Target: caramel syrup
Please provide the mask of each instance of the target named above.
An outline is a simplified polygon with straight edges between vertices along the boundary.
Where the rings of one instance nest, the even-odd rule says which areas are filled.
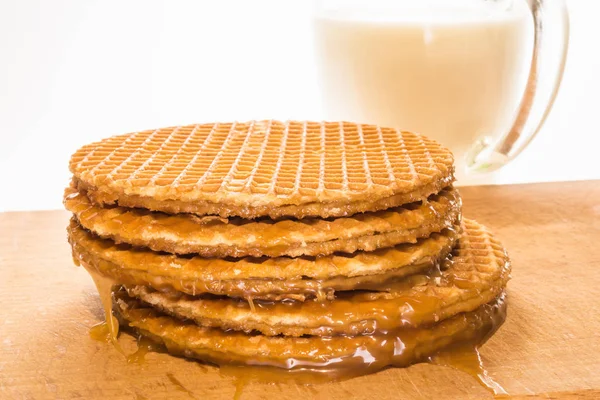
[[[318,392],[315,385],[341,381],[349,378],[344,379],[339,376],[337,379],[329,375],[306,370],[302,373],[290,373],[290,371],[279,368],[266,366],[248,366],[222,365],[218,367],[219,373],[222,378],[227,378],[231,379],[235,389],[233,400],[240,400],[246,387],[253,383],[268,385],[293,384],[302,386],[311,391],[316,399]]]
[[[388,366],[394,366],[399,360],[402,367],[403,343],[391,343],[385,340],[381,345],[381,353],[359,348],[351,359],[345,360],[330,359],[323,364],[291,359],[287,360],[287,369],[265,366],[236,366],[220,365],[220,375],[233,377],[236,388],[234,399],[239,399],[245,387],[251,382],[264,383],[292,383],[309,386],[328,382],[345,380],[357,376],[376,372]],[[488,375],[477,349],[499,326],[504,320],[503,298],[499,302],[501,310],[497,315],[490,315],[491,329],[483,331],[480,336],[473,337],[471,341],[451,344],[448,348],[424,360],[436,365],[447,366],[463,371],[476,378],[478,382],[495,395],[507,395],[506,391]],[[117,340],[119,329],[118,321],[112,313],[112,291],[114,282],[90,268],[88,271],[96,284],[105,314],[106,322],[98,324],[90,329],[90,336],[94,339],[111,343],[122,354],[127,357],[129,363],[143,363],[147,352],[163,352],[165,347],[152,341],[141,336],[138,341],[138,350],[129,356],[124,353]],[[170,381],[181,391],[193,398],[193,393],[187,389],[171,374],[166,374]],[[394,350],[392,355],[386,350],[391,344]],[[422,308],[412,304],[415,309]]]
[[[91,338],[97,341],[111,343],[111,333],[106,322],[102,322],[95,325],[90,328],[89,334]]]
[[[119,332],[119,323],[117,319],[112,313],[112,289],[115,284],[114,281],[100,274],[96,271],[90,268],[85,268],[93,280],[97,289],[101,302],[105,316],[105,321],[93,326],[90,330],[90,337],[95,340],[112,343],[112,344],[118,352],[127,357],[117,340]]]
[[[332,368],[314,369],[305,361],[291,359],[287,361],[290,368],[301,367],[297,369],[284,369],[270,366],[228,365],[218,366],[221,377],[232,378],[235,389],[234,400],[240,400],[246,388],[252,383],[267,384],[292,384],[304,386],[315,392],[316,385],[347,380],[357,376],[376,372],[382,369],[381,360],[387,356],[363,349],[358,349],[352,360],[328,360],[327,364]],[[505,390],[491,378],[485,369],[478,351],[478,347],[491,332],[487,332],[483,337],[474,337],[472,341],[455,344],[424,361],[436,365],[451,367],[471,375],[485,388],[496,396],[508,394]],[[150,352],[165,352],[166,348],[141,335],[137,341],[138,347],[137,351],[127,357],[128,363],[144,364],[145,360],[145,355]],[[100,324],[91,329],[95,332],[101,332],[101,337],[107,342],[112,342],[107,324]],[[178,390],[193,398],[193,393],[186,388],[171,374],[166,375]],[[394,345],[396,354],[392,357],[392,367],[394,357],[401,356],[402,346]],[[204,364],[198,363],[202,367],[203,373],[207,371]]]
[[[453,346],[452,348],[441,352],[429,358],[431,364],[450,367],[466,373],[473,377],[486,389],[496,396],[508,395],[504,388],[491,378],[484,366],[478,349],[478,345],[471,343],[465,343]]]
[[[151,352],[158,353],[167,352],[164,346],[160,345],[153,341],[143,336],[139,336],[137,342],[137,350],[133,353],[127,356],[127,363],[140,364],[140,365],[145,363],[145,356]]]
[[[291,384],[300,385],[308,389],[313,395],[318,393],[316,386],[327,383],[344,381],[365,373],[353,373],[349,371],[341,374],[333,372],[325,374],[307,370],[300,373],[296,370],[292,373],[288,370],[266,366],[236,366],[220,365],[219,370],[220,376],[226,378],[232,378],[235,389],[234,400],[240,400],[245,388],[253,383],[264,384]],[[431,357],[426,360],[429,364],[453,368],[474,377],[480,385],[490,392],[497,398],[508,395],[504,388],[490,377],[483,363],[478,350],[478,346],[473,343],[458,344]]]

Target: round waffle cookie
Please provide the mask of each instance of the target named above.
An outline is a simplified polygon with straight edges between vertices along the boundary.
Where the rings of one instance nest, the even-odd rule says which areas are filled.
[[[80,227],[73,219],[68,230],[74,258],[87,268],[119,283],[131,285],[148,285],[158,289],[172,289],[193,295],[205,293],[250,299],[261,299],[276,300],[287,299],[304,300],[308,297],[317,297],[321,299],[332,296],[335,290],[367,289],[412,274],[429,269],[448,255],[458,239],[460,230],[458,226],[419,240],[414,244],[404,244],[371,252],[358,252],[351,255],[335,254],[320,257],[278,258],[259,257],[229,258],[222,259],[193,256],[184,257],[116,244],[110,240],[103,240]]]
[[[423,199],[451,184],[453,177],[453,158],[449,150],[422,136],[389,128],[343,122],[252,121],[247,123],[221,123],[184,126],[138,132],[114,137],[82,147],[71,157],[70,168],[74,176],[74,185],[97,204],[143,208],[170,213],[186,212],[201,215],[238,216],[246,218],[291,216],[301,218],[309,216],[331,217],[352,215],[361,212],[382,210]]]
[[[463,222],[463,233],[449,260],[445,261],[436,273],[416,274],[399,281],[381,285],[374,292],[337,292],[335,300],[325,303],[311,301],[290,303],[272,302],[257,302],[252,306],[246,301],[227,298],[197,298],[177,292],[159,292],[147,287],[132,287],[128,289],[129,295],[137,298],[157,309],[178,318],[192,320],[201,326],[240,330],[247,332],[258,331],[265,335],[301,336],[306,335],[353,335],[368,334],[379,331],[389,331],[402,327],[417,327],[440,321],[462,312],[470,312],[499,296],[504,289],[509,278],[510,266],[508,256],[499,242],[482,226],[471,220]]]
[[[352,253],[359,250],[370,251],[407,242],[414,243],[418,239],[452,226],[460,215],[461,202],[458,192],[451,188],[438,194],[432,195],[425,201],[409,204],[383,211],[365,213],[333,219],[306,218],[301,220],[289,219],[274,221],[270,219],[246,220],[235,217],[226,219],[212,216],[199,217],[192,214],[178,214],[174,215],[120,207],[103,208],[92,203],[85,194],[69,187],[65,192],[65,205],[83,227],[104,238],[110,238],[116,242],[146,247],[156,251],[184,254],[199,254],[205,257],[284,256],[293,257],[327,255],[337,252]]]
[[[202,360],[221,365],[245,365],[278,367],[294,372],[326,373],[330,378],[338,374],[345,377],[373,372],[390,365],[402,367],[421,361],[456,343],[472,343],[480,346],[506,319],[504,295],[469,312],[459,314],[425,328],[402,329],[379,335],[338,336],[326,337],[317,336],[297,337],[265,336],[198,326],[193,321],[177,319],[164,314],[121,292],[116,294],[117,300],[116,308],[122,324],[134,329],[137,333],[165,346],[170,353]]]

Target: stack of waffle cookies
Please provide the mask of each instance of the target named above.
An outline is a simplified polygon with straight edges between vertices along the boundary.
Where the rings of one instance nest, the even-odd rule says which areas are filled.
[[[175,127],[117,136],[82,147],[71,158],[72,183],[65,193],[64,203],[73,214],[68,233],[75,261],[86,267],[102,291],[100,282],[108,282],[113,302],[105,307],[109,324],[115,323],[111,307],[120,324],[164,346],[172,353],[218,364],[266,365],[293,370],[369,372],[390,365],[403,366],[420,361],[458,342],[480,343],[499,326],[505,313],[504,292],[511,267],[504,248],[484,226],[461,216],[461,199],[453,184],[453,157],[446,148],[420,135],[376,126],[341,122],[254,121],[246,123],[220,123]]]

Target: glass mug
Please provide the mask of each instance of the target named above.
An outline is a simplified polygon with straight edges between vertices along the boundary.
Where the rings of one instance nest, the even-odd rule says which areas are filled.
[[[377,124],[422,133],[449,147],[454,152],[458,184],[473,183],[478,176],[472,172],[484,172],[496,170],[517,156],[536,135],[550,111],[560,85],[566,60],[569,32],[568,15],[564,0],[323,0],[316,3],[314,23],[318,67],[325,119],[338,119]]]

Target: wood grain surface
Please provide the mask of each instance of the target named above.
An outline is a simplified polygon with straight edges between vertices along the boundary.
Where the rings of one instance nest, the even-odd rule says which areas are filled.
[[[482,357],[490,375],[514,397],[520,399],[600,399],[600,185],[600,181],[462,188],[465,216],[476,219],[490,227],[505,244],[513,259],[513,278],[509,285],[509,316],[503,327],[482,349]],[[0,399],[106,399],[156,399],[161,398],[232,399],[236,390],[236,379],[220,374],[217,369],[163,354],[150,353],[143,364],[130,364],[110,345],[93,341],[88,334],[89,328],[103,319],[98,296],[91,280],[84,269],[73,266],[65,231],[69,214],[61,211],[0,214]],[[484,399],[493,397],[468,375],[450,368],[421,364],[404,369],[390,369],[379,373],[342,382],[308,386],[289,384],[248,384],[242,388],[242,399],[308,399],[313,398],[340,399],[363,398],[386,399],[430,398],[443,399]],[[120,340],[127,351],[134,352],[135,344],[131,337],[123,334]]]

